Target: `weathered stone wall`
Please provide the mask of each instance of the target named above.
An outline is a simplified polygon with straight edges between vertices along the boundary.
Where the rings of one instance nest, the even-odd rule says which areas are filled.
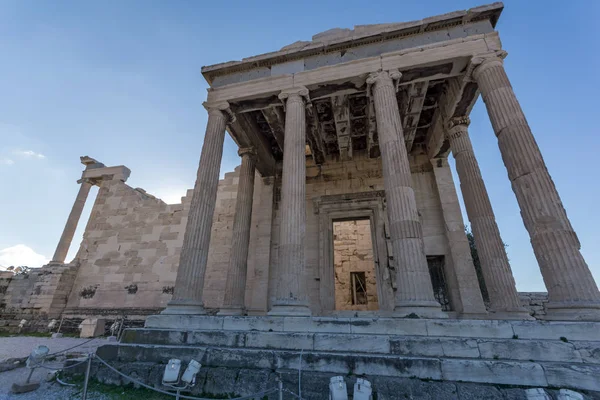
[[[371,233],[371,221],[363,220],[333,222],[334,248],[335,288],[335,302],[336,310],[378,310],[378,305],[375,270]],[[352,304],[352,287],[351,272],[365,272],[366,283],[367,304]]]
[[[6,293],[14,275],[12,272],[5,271],[1,271],[3,272],[0,272],[0,308],[4,308],[3,307],[4,296],[7,294]]]
[[[28,306],[31,295],[38,276],[37,274],[29,274],[25,273],[16,275],[9,279],[5,278],[6,288],[2,303],[6,311],[29,308]]]
[[[533,317],[538,318],[545,316],[546,314],[545,306],[548,301],[548,292],[518,292],[520,300],[522,306],[531,313]]]
[[[189,200],[185,197],[183,204],[169,205],[139,189],[134,189],[117,179],[104,180],[100,187],[84,235],[78,255],[81,263],[67,306],[70,311],[77,308],[92,309],[115,309],[143,307],[163,307],[171,296],[169,288],[172,288],[185,227],[185,219],[189,206]]]
[[[119,180],[105,180],[100,187],[84,236],[78,256],[81,264],[66,309],[71,314],[88,314],[109,312],[120,313],[137,312],[141,309],[157,311],[165,307],[172,295],[191,198],[191,189],[182,199],[182,203],[169,205],[140,189],[134,189]],[[227,263],[230,245],[237,186],[237,171],[225,175],[219,185],[205,285],[205,301],[208,308],[218,307],[222,301]]]
[[[22,318],[28,320],[25,330],[37,330],[45,328],[48,320],[59,318],[64,309],[77,272],[77,261],[70,264],[50,264],[38,269],[33,269],[27,273],[12,276],[5,275],[0,278],[0,324],[5,330],[14,331]]]
[[[205,278],[203,297],[206,308],[218,308],[222,305],[225,288],[225,283],[229,261],[229,255],[231,247],[232,233],[239,176],[239,166],[234,172],[226,173],[224,179],[219,182],[217,194],[217,201],[214,213],[207,268]]]
[[[76,277],[78,266],[77,260],[69,264],[47,265],[39,270],[35,270],[29,275],[37,275],[33,289],[29,299],[29,307],[35,311],[43,313],[50,319],[59,318],[65,307]]]

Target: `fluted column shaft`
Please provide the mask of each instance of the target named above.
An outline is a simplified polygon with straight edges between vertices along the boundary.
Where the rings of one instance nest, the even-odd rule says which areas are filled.
[[[580,243],[572,227],[554,183],[551,178],[537,144],[504,69],[502,58],[496,56],[473,61],[482,63],[473,71],[473,76],[477,82],[487,109],[493,128],[498,139],[499,148],[521,211],[522,218],[531,238],[531,243],[549,294],[549,301],[547,308],[549,318],[561,318],[600,319],[600,293],[592,275],[580,251]]]
[[[173,298],[163,312],[165,314],[205,314],[202,296],[209,249],[213,216],[215,207],[225,131],[229,116],[226,111],[228,107],[228,103],[221,103],[216,105],[205,104],[209,114],[208,121],[193,193],[182,247]]]
[[[91,181],[87,179],[81,179],[80,188],[73,206],[68,218],[64,229],[51,262],[54,263],[64,263],[74,236],[76,229],[88,196],[90,190],[93,185]]]
[[[446,280],[450,290],[451,299],[454,310],[464,315],[483,315],[487,312],[483,299],[474,265],[468,240],[465,231],[465,227],[450,167],[447,158],[432,159],[433,171],[440,200],[446,231],[451,260],[445,262],[453,268],[446,269]]]
[[[247,273],[247,263],[250,237],[255,171],[255,157],[252,149],[246,148],[239,151],[242,161],[240,170],[235,213],[232,234],[232,243],[223,304],[223,305],[218,315],[239,315],[243,314],[245,306],[244,302]]]
[[[490,306],[492,312],[505,312],[522,311],[514,280],[505,249],[481,172],[472,147],[468,132],[469,117],[461,117],[451,120],[447,136],[449,140],[452,153],[456,161],[456,168],[465,205],[473,233],[484,278],[490,299]]]
[[[277,274],[277,282],[271,315],[310,315],[306,290],[305,263],[305,232],[306,210],[306,157],[305,152],[306,140],[305,99],[308,95],[308,90],[304,88],[294,88],[282,92],[279,97],[284,100],[286,105],[284,150],[280,209],[281,213],[280,241],[279,246],[279,260]]]
[[[381,154],[385,190],[392,245],[397,267],[397,290],[395,300],[395,311],[404,315],[414,312],[425,316],[432,313],[441,314],[440,304],[434,299],[432,285],[424,250],[421,225],[417,208],[415,194],[412,188],[412,180],[396,95],[396,88],[393,79],[400,79],[399,71],[383,71],[371,75],[366,82],[372,87]]]

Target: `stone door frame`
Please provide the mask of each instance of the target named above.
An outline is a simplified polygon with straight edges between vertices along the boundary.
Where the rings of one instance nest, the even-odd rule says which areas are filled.
[[[392,288],[386,288],[385,277],[390,275],[387,269],[388,259],[385,230],[385,211],[384,207],[385,197],[385,191],[374,191],[335,195],[326,195],[313,199],[315,212],[319,217],[319,291],[321,310],[323,314],[330,314],[335,312],[335,277],[333,243],[333,221],[345,220],[369,219],[371,227],[373,258],[376,277],[376,283],[378,298],[379,310],[393,310],[393,295]]]

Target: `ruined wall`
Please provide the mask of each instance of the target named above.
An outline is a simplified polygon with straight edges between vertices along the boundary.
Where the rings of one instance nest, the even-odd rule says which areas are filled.
[[[371,220],[361,220],[333,222],[334,257],[335,279],[335,310],[378,310],[378,304],[373,251],[371,235]],[[353,304],[353,298],[351,276],[351,272],[365,272],[366,283],[367,304]]]
[[[47,265],[38,270],[34,270],[30,275],[37,275],[33,289],[29,299],[28,306],[36,312],[41,312],[46,314],[47,318],[52,319],[59,318],[65,307],[76,277],[79,262],[75,261],[69,264]]]
[[[169,205],[139,189],[134,189],[117,179],[104,179],[100,187],[84,235],[78,255],[81,263],[74,286],[67,305],[68,310],[79,309],[117,309],[143,307],[148,308],[164,306],[170,298],[185,226],[185,220],[189,206],[189,199],[185,199],[183,204]]]
[[[0,309],[5,307],[4,306],[4,299],[11,281],[14,275],[12,272],[6,271],[0,271]]]
[[[543,318],[546,314],[545,306],[548,301],[548,292],[518,292],[521,304],[533,317],[538,318]]]
[[[351,161],[330,161],[318,167],[311,160],[307,159],[306,212],[306,281],[312,312],[317,315],[320,313],[319,260],[319,217],[315,212],[313,200],[319,196],[384,190],[384,185],[381,164],[381,159],[370,159],[362,152],[356,152]],[[414,190],[423,228],[425,251],[427,255],[447,255],[448,248],[443,217],[431,165],[426,156],[411,156],[410,159]],[[278,179],[275,185],[275,199],[272,236],[270,276],[270,290],[269,299],[273,299],[272,289],[276,283],[275,273],[278,263],[279,226],[286,221],[281,221],[279,208],[281,183]],[[393,275],[383,284],[389,287],[395,286]],[[391,256],[391,242],[387,248]]]
[[[133,188],[118,180],[104,180],[100,188],[84,236],[78,256],[80,265],[67,305],[67,312],[72,315],[88,315],[102,313],[115,313],[156,312],[165,307],[172,296],[191,199],[192,191],[188,191],[181,204],[167,204],[142,190]],[[222,300],[226,270],[230,246],[237,185],[237,172],[227,174],[219,183],[209,258],[206,275],[205,300],[207,307],[218,307]]]
[[[45,330],[48,320],[59,318],[64,309],[76,275],[78,263],[74,262],[69,264],[50,264],[37,269],[33,269],[26,273],[15,275],[8,273],[0,276],[0,325],[4,330],[15,331],[20,320],[24,319],[28,321],[23,331]]]
[[[1,305],[4,313],[14,313],[21,309],[25,309],[29,308],[29,301],[39,274],[22,273],[24,274],[13,275],[11,278],[5,277],[2,281],[3,286],[5,286],[5,291]]]

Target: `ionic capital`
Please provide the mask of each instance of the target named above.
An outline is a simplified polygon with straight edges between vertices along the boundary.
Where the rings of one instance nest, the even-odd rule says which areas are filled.
[[[395,69],[387,71],[381,71],[370,73],[366,81],[368,87],[366,92],[370,93],[371,86],[375,85],[375,89],[385,86],[392,86],[397,92],[402,74],[399,70]]]
[[[482,71],[490,67],[499,65],[503,65],[503,60],[509,54],[504,50],[497,50],[492,52],[477,55],[472,58],[469,67],[467,71],[466,78],[470,80],[476,80]]]
[[[454,117],[448,120],[447,125],[446,135],[446,139],[452,142],[453,139],[457,139],[467,133],[467,130],[470,123],[470,118],[467,116],[462,116],[458,117]]]
[[[447,124],[447,128],[450,129],[460,125],[464,126],[465,128],[469,126],[470,122],[471,122],[469,117],[467,116],[458,116],[460,117],[456,117],[450,118]]]
[[[239,148],[238,153],[238,154],[240,157],[244,157],[245,156],[254,158],[256,156],[256,152],[254,148],[252,147],[247,147],[243,148]]]
[[[209,116],[214,115],[225,116],[227,119],[227,123],[231,123],[235,122],[236,118],[230,107],[229,103],[226,101],[219,102],[204,102],[202,103],[204,107],[208,112]]]
[[[310,102],[309,91],[306,87],[302,86],[299,86],[291,88],[282,90],[278,96],[278,97],[284,104],[284,106],[289,103],[297,101],[302,103],[302,104]]]

